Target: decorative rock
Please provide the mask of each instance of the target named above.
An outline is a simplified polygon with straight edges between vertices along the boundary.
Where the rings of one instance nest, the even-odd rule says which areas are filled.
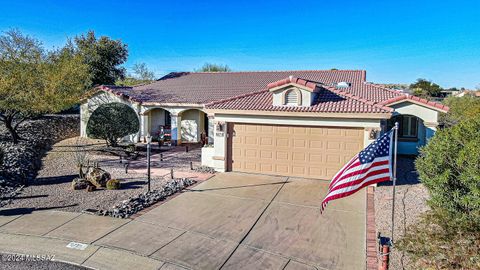
[[[11,185],[1,176],[0,177],[0,207],[2,207],[11,203],[12,199],[23,189],[23,186]]]
[[[156,203],[157,202],[165,200],[169,196],[181,191],[183,189],[196,183],[196,181],[188,178],[181,178],[179,179],[174,179],[168,182],[163,188],[143,193],[135,197],[125,200],[114,206],[108,210],[101,210],[96,214],[103,216],[109,216],[119,218],[128,218],[132,215]]]
[[[85,189],[92,184],[89,182],[83,179],[75,178],[72,182],[72,189],[75,190],[81,190]]]
[[[197,172],[203,173],[207,173],[214,174],[216,172],[214,168],[207,166],[203,165],[198,167],[194,170]]]
[[[111,175],[109,173],[102,169],[98,168],[94,168],[88,172],[86,176],[87,181],[88,181],[92,184],[98,188],[102,187],[106,187],[106,183],[111,179]]]

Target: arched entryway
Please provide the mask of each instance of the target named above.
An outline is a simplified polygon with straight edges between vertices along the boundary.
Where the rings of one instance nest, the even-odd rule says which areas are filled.
[[[160,108],[155,108],[148,111],[149,115],[148,132],[153,136],[158,135],[161,131],[166,129],[170,129],[171,125],[171,116],[170,112],[164,109]]]
[[[418,155],[418,149],[426,143],[426,129],[423,120],[413,115],[396,115],[387,121],[387,131],[394,127],[396,121],[399,125],[398,136],[399,154],[412,155]]]
[[[198,109],[190,109],[183,111],[179,114],[181,121],[180,129],[181,143],[195,143],[202,142],[202,139],[206,138],[208,130],[208,119],[206,113]]]

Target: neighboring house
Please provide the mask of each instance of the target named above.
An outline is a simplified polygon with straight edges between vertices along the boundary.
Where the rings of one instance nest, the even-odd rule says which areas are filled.
[[[476,97],[480,97],[480,90],[464,90],[460,91],[456,92],[458,93],[453,94],[454,97],[460,97],[469,96]]]
[[[202,149],[202,163],[221,171],[236,171],[328,179],[355,154],[370,143],[381,133],[392,127],[397,120],[400,124],[398,153],[414,155],[436,131],[439,114],[449,111],[446,106],[366,82],[366,72],[353,70],[329,70],[322,71],[240,72],[216,73],[172,73],[151,84],[133,87],[102,86],[81,105],[81,134],[85,137],[85,128],[90,114],[101,104],[109,102],[121,102],[130,105],[139,115],[141,126],[139,133],[126,139],[140,143],[147,134],[153,134],[166,125],[171,130],[174,143],[197,143],[202,132],[208,134],[209,145]]]

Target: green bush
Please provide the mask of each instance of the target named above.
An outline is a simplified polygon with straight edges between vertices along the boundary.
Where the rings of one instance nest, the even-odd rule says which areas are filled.
[[[421,155],[416,162],[416,167],[418,171],[421,182],[426,186],[430,193],[431,197],[428,204],[433,208],[437,207],[443,209],[459,221],[469,221],[477,223],[480,227],[480,117],[467,119],[455,126],[439,131],[426,146],[421,151]]]
[[[440,122],[446,127],[450,127],[459,123],[460,121],[471,118],[480,117],[480,98],[471,96],[465,96],[463,97],[450,97],[444,100],[444,104],[450,107],[448,114],[442,114],[440,117]]]
[[[439,131],[421,151],[421,155],[416,162],[416,167],[421,181],[429,191],[430,197],[428,203],[431,209],[421,218],[420,222],[411,227],[403,239],[399,242],[398,247],[407,252],[423,267],[431,267],[437,269],[480,269],[480,117],[471,117],[450,128]]]
[[[120,181],[115,179],[109,179],[111,180],[107,181],[106,186],[107,190],[115,190],[120,189],[120,185],[121,185]]]
[[[99,139],[104,139],[107,143],[108,146],[117,146],[120,139],[126,136],[134,134],[138,132],[140,126],[138,117],[135,111],[127,105],[122,103],[108,103],[100,106],[93,112],[88,121],[86,132],[89,137]]]

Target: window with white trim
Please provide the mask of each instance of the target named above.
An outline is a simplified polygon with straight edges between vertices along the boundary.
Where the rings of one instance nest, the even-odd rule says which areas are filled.
[[[299,99],[297,91],[293,90],[288,90],[285,94],[285,105],[290,105],[290,106],[294,105],[294,106],[298,105],[298,101]]]

